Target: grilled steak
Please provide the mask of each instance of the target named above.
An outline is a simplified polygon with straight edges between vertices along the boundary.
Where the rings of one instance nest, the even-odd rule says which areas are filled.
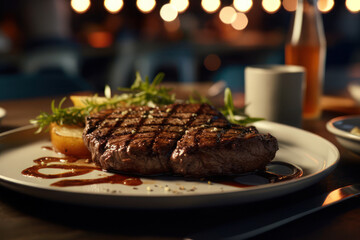
[[[208,104],[175,104],[156,108],[135,106],[119,108],[114,110],[106,110],[87,116],[83,138],[92,155],[92,160],[96,162],[102,169],[140,175],[149,175],[167,173],[192,177],[202,177],[220,175],[230,175],[253,171],[264,168],[274,157],[278,149],[277,140],[269,134],[259,134],[255,127],[246,127],[230,124],[226,118],[218,111]]]

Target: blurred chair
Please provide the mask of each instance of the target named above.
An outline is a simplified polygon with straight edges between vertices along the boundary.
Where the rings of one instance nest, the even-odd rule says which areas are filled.
[[[23,56],[20,62],[19,73],[13,74],[6,74],[0,75],[0,99],[12,99],[45,96],[66,95],[73,92],[84,91],[94,91],[93,86],[82,78],[80,74],[80,59],[77,46],[72,42],[66,39],[56,38],[44,38],[33,41],[28,41]]]
[[[94,89],[90,84],[80,77],[68,76],[60,73],[56,74],[52,70],[52,73],[32,74],[4,74],[0,75],[0,100],[16,99],[25,98],[35,97],[50,96],[55,96],[66,95],[74,92],[87,91],[93,91]]]
[[[23,58],[21,71],[27,74],[35,74],[44,71],[49,71],[53,69],[57,69],[57,70],[62,72],[67,75],[72,76],[77,76],[79,73],[79,66],[77,54],[67,49],[55,48],[45,48],[38,51],[29,53]]]
[[[80,63],[80,59],[77,46],[69,40],[63,39],[50,38],[34,41],[28,43],[25,50],[24,55],[20,64],[20,69],[23,73],[28,74],[36,74],[44,71],[48,71],[55,70],[69,76],[75,77],[79,75]]]
[[[138,59],[135,64],[135,68],[140,72],[142,76],[148,76],[151,80],[155,77],[159,70],[163,68],[175,68],[177,73],[179,82],[188,83],[195,82],[197,77],[197,63],[196,56],[193,49],[191,45],[186,43],[180,43],[176,44],[168,45],[164,47],[160,47],[154,50],[151,50],[139,55]]]
[[[11,99],[44,96],[65,95],[73,92],[94,90],[92,86],[80,76],[80,58],[79,49],[75,42],[72,41],[70,20],[71,14],[70,6],[66,1],[50,0],[35,0],[31,1],[22,1],[21,8],[21,24],[24,37],[24,48],[19,62],[18,71],[14,73],[1,72],[0,77],[0,99]]]
[[[222,81],[226,83],[226,87],[228,87],[233,91],[240,92],[244,92],[244,72],[245,66],[240,64],[233,64],[224,67],[218,70],[214,76],[213,79],[214,82],[218,82]]]
[[[26,74],[36,74],[43,71],[49,71],[49,69],[56,69],[69,76],[77,76],[79,69],[79,57],[77,45],[72,41],[71,24],[71,9],[69,4],[64,1],[50,0],[34,0],[32,1],[24,1],[21,10],[21,24],[24,35],[24,50],[20,65],[20,71]]]
[[[108,83],[111,88],[114,89],[118,87],[126,87],[129,83],[129,77],[134,76],[135,78],[135,74],[134,63],[139,51],[137,43],[135,34],[133,32],[123,30],[119,35],[116,45],[116,55],[114,61],[111,65],[109,70]]]

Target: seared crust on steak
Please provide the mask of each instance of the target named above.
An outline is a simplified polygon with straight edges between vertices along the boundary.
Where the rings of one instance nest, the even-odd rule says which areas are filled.
[[[162,174],[167,173],[192,177],[203,177],[221,175],[231,175],[263,169],[274,157],[278,149],[277,140],[269,134],[265,135],[261,134],[253,127],[246,127],[230,124],[226,118],[218,111],[208,104],[174,104],[155,108],[134,106],[102,111],[91,115],[87,117],[83,138],[92,155],[92,160],[103,169],[113,171],[118,171],[131,174],[146,175]]]

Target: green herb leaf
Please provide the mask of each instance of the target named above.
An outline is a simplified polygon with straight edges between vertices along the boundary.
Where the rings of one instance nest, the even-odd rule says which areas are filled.
[[[206,103],[212,105],[211,101],[207,98],[204,96],[203,96],[196,91],[194,91],[193,94],[190,94],[188,100],[185,102],[190,103]]]
[[[151,84],[147,76],[144,82],[138,72],[136,74],[136,78],[134,82],[130,88],[118,88],[118,90],[128,93],[127,97],[125,101],[129,105],[145,105],[150,106],[171,104],[175,102],[175,95],[170,93],[171,89],[159,86],[162,81],[164,77],[164,73],[157,74]]]
[[[242,108],[236,109],[235,108],[233,103],[233,99],[231,91],[229,88],[226,88],[224,94],[224,106],[220,111],[224,114],[222,115],[226,116],[229,121],[234,124],[245,125],[250,124],[257,121],[263,120],[263,118],[252,118],[245,114],[245,110],[246,106]]]

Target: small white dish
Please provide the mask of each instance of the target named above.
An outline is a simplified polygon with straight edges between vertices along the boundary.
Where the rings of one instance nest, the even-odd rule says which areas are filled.
[[[1,124],[1,120],[6,116],[6,110],[0,107],[0,122]]]
[[[327,122],[326,127],[328,131],[335,135],[336,140],[343,146],[348,149],[356,153],[360,154],[360,136],[350,133],[351,130],[356,127],[360,127],[360,115],[354,115],[350,116],[343,116],[334,118]]]
[[[353,99],[360,105],[360,80],[356,80],[358,81],[351,81],[348,85],[347,87],[348,91]]]

